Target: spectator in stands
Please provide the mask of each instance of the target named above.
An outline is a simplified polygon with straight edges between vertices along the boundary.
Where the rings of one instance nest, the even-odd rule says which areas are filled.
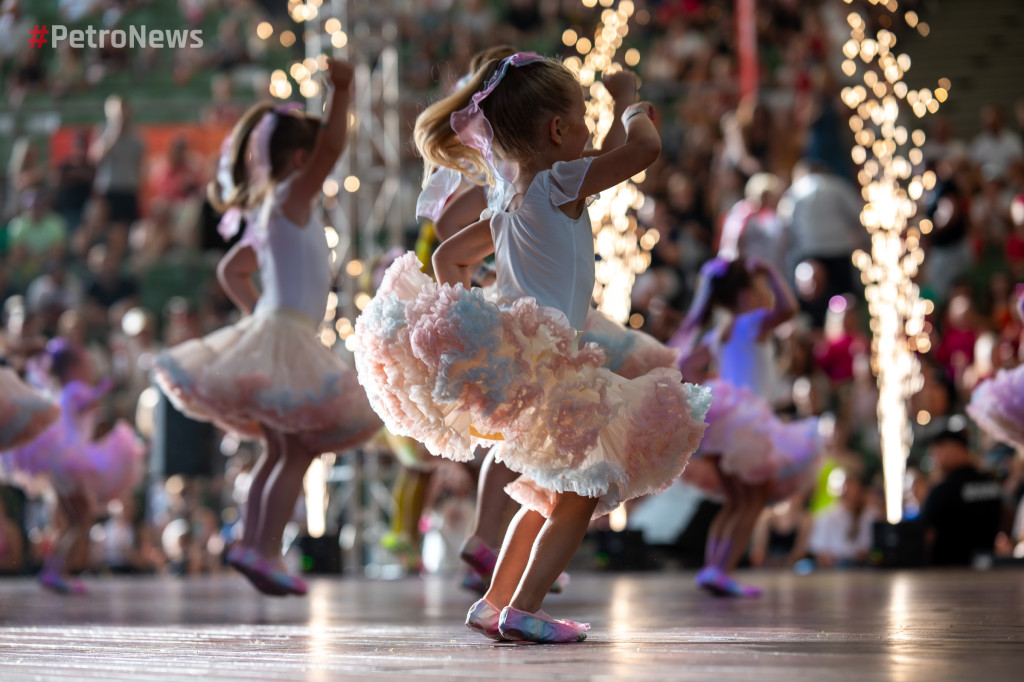
[[[867,562],[872,543],[872,528],[878,518],[868,501],[867,481],[848,469],[845,474],[840,501],[832,507],[814,519],[809,546],[818,566],[824,568],[858,566]]]
[[[24,194],[30,191],[38,191],[43,187],[46,177],[45,168],[40,157],[39,148],[27,137],[21,137],[14,142],[7,168],[7,181],[5,189],[5,209],[0,219],[9,219],[15,215],[23,208]]]
[[[934,565],[969,565],[978,554],[991,554],[1000,523],[1003,493],[999,483],[987,474],[978,470],[968,446],[967,423],[963,417],[951,417],[944,428],[930,440],[927,453],[942,479],[928,494],[921,512],[921,519],[925,527],[925,543],[930,563]]]
[[[745,197],[735,204],[724,218],[718,255],[729,260],[754,255],[769,262],[780,272],[785,272],[785,236],[776,210],[783,186],[780,179],[772,173],[756,173],[746,182]]]
[[[133,133],[130,106],[120,96],[110,96],[105,103],[106,125],[100,137],[94,142],[90,152],[91,159],[97,166],[95,183],[96,191],[106,199],[109,209],[110,233],[122,233],[120,239],[111,239],[111,244],[124,244],[129,226],[139,218],[139,193],[145,174],[144,156],[145,150],[143,142]]]
[[[90,160],[88,154],[89,140],[87,132],[81,131],[74,136],[71,153],[57,166],[52,174],[51,183],[55,193],[54,209],[63,218],[69,231],[73,234],[81,224],[85,207],[91,195],[97,167]]]
[[[867,234],[860,219],[863,202],[851,182],[831,173],[822,163],[805,158],[793,169],[793,183],[780,200],[778,212],[786,230],[790,263],[789,276],[793,277],[795,266],[802,261],[815,261],[823,266],[826,278],[821,296],[827,301],[836,296],[857,291],[851,258],[854,251],[867,245]]]
[[[979,166],[991,164],[999,177],[1004,176],[1012,163],[1024,158],[1024,145],[1019,134],[1005,127],[1002,109],[996,105],[990,105],[983,108],[981,114],[983,130],[972,140],[970,151],[971,159]]]
[[[939,163],[936,170],[938,181],[930,199],[925,205],[925,213],[932,222],[932,232],[925,237],[924,246],[927,255],[924,265],[924,286],[937,299],[942,302],[948,297],[953,286],[968,270],[972,263],[972,253],[968,239],[970,199],[974,192],[975,183],[972,169],[966,158],[955,158],[948,162]]]
[[[58,261],[63,258],[67,244],[67,229],[61,217],[50,210],[47,197],[40,191],[33,190],[23,194],[24,211],[15,217],[8,226],[8,243],[11,263],[16,269],[16,277],[24,286],[42,272],[44,263],[48,261]]]
[[[195,196],[203,182],[201,175],[199,160],[189,151],[187,139],[179,136],[173,141],[166,157],[158,161],[153,172],[152,185],[153,192],[155,197],[173,201],[183,200]]]

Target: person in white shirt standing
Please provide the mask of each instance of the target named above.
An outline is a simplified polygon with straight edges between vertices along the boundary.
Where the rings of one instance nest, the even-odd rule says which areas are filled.
[[[978,166],[991,166],[999,177],[1004,177],[1006,172],[1015,161],[1024,158],[1024,144],[1017,133],[1005,128],[1003,112],[997,105],[988,105],[982,111],[982,130],[973,140],[970,147],[970,157]]]

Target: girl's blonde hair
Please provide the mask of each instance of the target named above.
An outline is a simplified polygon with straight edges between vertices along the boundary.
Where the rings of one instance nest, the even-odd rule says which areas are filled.
[[[580,85],[575,75],[560,62],[546,59],[511,67],[493,91],[478,104],[494,132],[493,147],[495,154],[509,162],[520,162],[536,153],[543,134],[542,127],[552,115],[567,115],[572,106],[574,92],[579,91]],[[424,161],[424,180],[438,168],[443,167],[458,171],[474,182],[484,176],[492,186],[496,181],[481,152],[463,144],[449,123],[452,114],[468,106],[473,95],[483,89],[503,60],[491,59],[482,64],[463,88],[427,108],[417,118],[414,131],[414,142]]]
[[[232,131],[228,150],[233,187],[224,187],[215,179],[208,184],[207,195],[213,207],[221,214],[234,206],[248,211],[261,200],[266,188],[251,186],[246,164],[249,140],[255,127],[266,114],[276,107],[273,102],[261,102],[250,108],[238,121]],[[270,179],[280,181],[287,166],[288,155],[297,149],[312,151],[320,123],[320,118],[300,112],[280,113],[270,139]]]

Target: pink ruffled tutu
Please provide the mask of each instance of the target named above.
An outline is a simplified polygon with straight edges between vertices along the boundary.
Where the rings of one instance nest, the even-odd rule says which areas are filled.
[[[195,419],[211,422],[243,438],[258,439],[263,437],[261,424],[283,432],[301,434],[304,445],[314,451],[344,450],[365,441],[381,428],[381,422],[370,406],[352,368],[321,343],[315,332],[316,324],[300,312],[280,307],[248,316],[203,338],[187,341],[161,353],[155,363],[157,383],[179,410]]]
[[[32,441],[60,417],[59,407],[36,392],[26,384],[9,368],[0,368],[0,451],[16,448]]]
[[[1010,370],[1000,369],[996,375],[977,386],[966,409],[968,413],[984,431],[997,440],[1024,449],[1024,365]]]
[[[813,480],[819,465],[823,442],[818,433],[817,418],[810,418],[786,423],[778,419],[764,400],[744,387],[736,387],[724,381],[713,380],[709,382],[713,399],[707,418],[709,426],[701,445],[699,456],[694,458],[684,474],[683,479],[714,497],[721,497],[723,489],[718,470],[751,485],[771,483],[773,500],[785,499]],[[717,465],[710,460],[717,455]]]
[[[68,492],[75,489],[85,489],[93,494],[97,502],[103,504],[129,491],[142,479],[145,447],[128,422],[118,421],[109,433],[97,440],[91,440],[78,432],[70,415],[62,414],[60,419],[54,423],[32,442],[8,453],[9,463],[14,469],[30,476],[47,477],[59,492]]]
[[[561,313],[525,297],[500,306],[488,301],[481,291],[436,284],[420,270],[414,254],[406,254],[390,267],[376,296],[356,322],[356,367],[368,398],[392,432],[422,441],[431,452],[458,461],[471,460],[475,444],[495,446],[495,457],[523,476],[507,488],[516,500],[547,515],[559,493],[568,491],[600,499],[595,516],[607,513],[623,501],[662,490],[678,476],[703,436],[710,395],[707,389],[682,382],[678,371],[662,367],[630,380],[607,370],[605,353],[591,343],[580,347],[576,332]]]

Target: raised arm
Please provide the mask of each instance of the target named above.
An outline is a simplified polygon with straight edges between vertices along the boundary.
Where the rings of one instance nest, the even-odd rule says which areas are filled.
[[[617,185],[646,169],[657,160],[661,152],[661,140],[651,118],[655,108],[648,102],[641,102],[629,106],[622,117],[626,133],[626,137],[623,144],[595,157],[581,185],[579,193],[581,200]]]
[[[493,252],[494,246],[490,231],[489,219],[482,219],[460,231],[439,245],[432,257],[433,268],[437,281],[442,284],[455,284],[460,283],[468,289],[471,287],[470,267]]]
[[[240,242],[235,245],[221,260],[218,264],[217,273],[218,280],[230,300],[241,310],[247,314],[251,314],[258,300],[259,296],[252,278],[253,274],[259,270],[257,257],[253,248]]]
[[[324,119],[307,162],[299,171],[289,190],[288,195],[282,203],[282,211],[294,224],[303,225],[308,221],[301,219],[308,214],[310,202],[322,192],[323,184],[343,152],[347,142],[348,115],[354,71],[352,64],[339,60],[329,60],[328,65],[329,76],[333,91]]]
[[[774,307],[762,321],[759,336],[762,340],[770,335],[775,328],[795,316],[798,311],[798,304],[794,294],[779,272],[767,262],[759,258],[751,257],[748,261],[748,266],[753,274],[763,274],[767,277],[774,296]]]

